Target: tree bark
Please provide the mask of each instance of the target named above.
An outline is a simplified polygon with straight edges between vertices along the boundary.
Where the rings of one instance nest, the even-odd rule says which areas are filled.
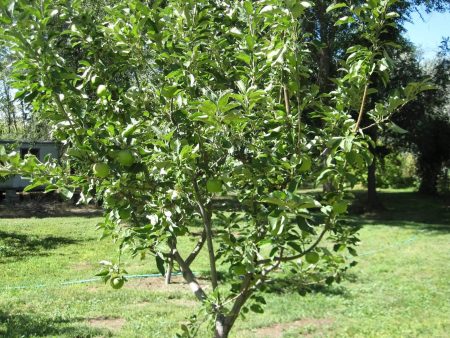
[[[199,301],[204,302],[207,298],[207,296],[200,285],[197,281],[193,273],[189,267],[183,259],[175,248],[173,255],[173,256],[175,260],[178,264],[179,265],[183,275],[183,277],[188,284],[192,291]]]
[[[169,285],[171,283],[171,279],[173,267],[173,262],[174,261],[170,260],[169,261],[166,273],[165,280],[165,285]]]
[[[206,236],[206,241],[208,252],[210,265],[210,269],[211,283],[214,291],[218,286],[218,276],[216,268],[216,264],[214,248],[213,244],[212,221],[211,223],[212,213],[209,207],[205,206],[201,198],[198,185],[194,178],[193,184],[196,197],[196,201],[204,224],[204,228]]]
[[[165,284],[168,285],[171,283],[172,272],[173,270],[174,257],[176,249],[176,245],[174,241],[175,240],[169,239],[168,243],[170,248],[170,257],[169,257],[166,271],[165,278]]]
[[[232,328],[227,325],[227,318],[222,314],[218,314],[215,321],[215,327],[214,338],[227,338],[231,329]]]
[[[377,157],[377,150],[376,143],[378,138],[378,134],[376,130],[372,129],[367,132],[373,142],[369,147],[369,149],[373,156],[373,161],[368,167],[367,175],[368,173],[367,182],[367,200],[366,209],[370,211],[384,210],[384,207],[378,196],[377,189],[376,175]]]
[[[383,205],[381,202],[378,197],[376,186],[376,165],[377,159],[375,154],[372,162],[368,167],[367,191],[367,209],[370,210],[380,210],[384,209]]]
[[[423,194],[430,195],[438,195],[437,184],[438,178],[441,168],[434,163],[424,163],[427,161],[421,161],[420,168],[420,174],[421,180],[419,188],[419,192]]]

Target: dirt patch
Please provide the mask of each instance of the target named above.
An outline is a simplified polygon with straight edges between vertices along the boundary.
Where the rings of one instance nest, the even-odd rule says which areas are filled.
[[[143,308],[150,305],[153,305],[153,303],[149,301],[143,301],[139,302],[126,305],[127,308],[132,308],[134,309],[139,308]]]
[[[166,291],[171,290],[175,291],[184,290],[186,287],[182,277],[176,276],[172,277],[172,281],[170,285],[166,285],[164,277],[157,277],[129,279],[129,281],[125,284],[125,288],[140,289],[144,289],[159,290]]]
[[[95,328],[103,329],[107,329],[113,331],[117,331],[121,329],[125,323],[126,321],[122,318],[121,318],[96,317],[98,318],[92,318],[87,320],[88,325]]]
[[[70,267],[74,270],[79,271],[90,270],[94,268],[95,267],[94,264],[85,262],[81,262],[81,263],[74,264]]]
[[[288,330],[305,327],[314,327],[314,335],[324,331],[324,328],[332,324],[334,322],[330,319],[322,319],[306,318],[291,322],[275,324],[270,326],[257,329],[251,331],[255,333],[257,337],[266,338],[282,338],[283,332]],[[302,337],[312,337],[312,335],[306,334]]]
[[[190,291],[187,285],[182,276],[173,276],[170,285],[166,285],[164,277],[156,277],[137,279],[131,279],[125,284],[125,288],[140,289],[146,289],[166,291]],[[209,289],[208,281],[198,280],[197,280],[203,289]]]
[[[200,303],[197,301],[189,299],[184,299],[178,298],[176,299],[169,299],[169,301],[170,303],[175,305],[176,306],[180,306],[193,308],[197,307]]]
[[[98,292],[100,288],[99,286],[90,286],[85,289],[89,292]]]

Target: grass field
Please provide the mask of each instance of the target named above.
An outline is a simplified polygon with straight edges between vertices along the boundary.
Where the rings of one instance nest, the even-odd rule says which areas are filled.
[[[361,241],[359,263],[343,283],[303,296],[288,288],[267,294],[267,306],[263,315],[252,314],[237,323],[233,337],[379,337],[449,337],[450,327],[449,315],[450,311],[450,208],[441,200],[424,198],[409,192],[386,192],[381,195],[388,210],[380,214],[351,217],[349,221],[365,225],[360,232]],[[161,278],[131,279],[122,290],[114,290],[100,282],[70,285],[60,285],[64,281],[91,279],[97,271],[99,260],[117,258],[116,247],[108,239],[99,241],[95,226],[99,218],[35,218],[31,219],[0,219],[0,337],[172,337],[185,318],[196,311],[197,304],[187,288],[176,277],[175,284],[165,287]],[[158,272],[152,260],[134,260],[124,257],[129,274]],[[208,268],[204,256],[193,270],[202,272]],[[10,288],[27,285],[27,288]]]

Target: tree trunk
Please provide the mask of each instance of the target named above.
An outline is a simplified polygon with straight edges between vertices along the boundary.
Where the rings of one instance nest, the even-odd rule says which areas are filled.
[[[173,259],[171,258],[168,263],[165,279],[165,284],[168,285],[171,283],[171,279],[173,267]]]
[[[216,318],[215,325],[214,338],[227,338],[229,335],[232,326],[228,325],[229,320],[228,322],[227,317],[226,317],[222,314],[218,314]]]
[[[367,181],[367,200],[366,209],[369,211],[374,211],[383,210],[384,207],[380,200],[378,196],[377,190],[376,173],[377,162],[378,158],[377,157],[378,151],[376,144],[378,138],[378,134],[376,129],[369,129],[367,133],[369,135],[373,142],[369,147],[370,152],[372,153],[373,159],[372,163],[368,166],[368,170],[367,172],[368,176]]]
[[[437,184],[438,178],[440,171],[441,167],[433,163],[420,163],[420,172],[421,180],[419,188],[419,192],[423,194],[432,195],[437,195],[438,193],[437,188]],[[424,162],[426,161],[421,161]]]
[[[171,283],[171,280],[174,262],[174,256],[176,252],[176,242],[175,242],[171,240],[170,239],[168,243],[171,251],[170,252],[171,254],[168,260],[168,261],[165,278],[165,284],[168,285]]]
[[[376,165],[377,159],[375,153],[372,162],[368,167],[367,193],[367,209],[370,210],[380,210],[384,209],[383,205],[379,199],[378,196],[376,186]]]

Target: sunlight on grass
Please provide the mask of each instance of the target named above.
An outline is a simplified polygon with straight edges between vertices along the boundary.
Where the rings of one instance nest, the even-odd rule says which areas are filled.
[[[365,225],[361,231],[360,262],[349,274],[344,282],[304,296],[289,290],[279,289],[267,294],[267,306],[263,315],[248,314],[246,319],[238,322],[233,337],[257,337],[272,336],[297,337],[301,335],[316,337],[444,337],[450,329],[448,317],[449,309],[448,263],[450,254],[448,249],[450,217],[445,205],[437,200],[424,199],[410,192],[389,192],[382,195],[389,209],[384,213],[357,218],[351,216],[350,221]],[[161,278],[131,279],[122,290],[114,290],[100,282],[62,286],[63,281],[91,279],[99,269],[98,261],[105,259],[117,260],[117,247],[108,239],[99,241],[95,226],[99,218],[0,219],[0,336],[79,337],[106,336],[123,337],[170,337],[178,331],[179,324],[198,309],[197,303],[180,278],[175,278],[173,285],[166,287]],[[141,260],[123,256],[123,261],[129,274],[156,273],[157,269],[151,256]],[[207,270],[207,261],[205,255],[193,269],[200,272]],[[182,242],[182,251],[193,247],[193,242]],[[25,289],[7,289],[16,286],[30,286]]]

